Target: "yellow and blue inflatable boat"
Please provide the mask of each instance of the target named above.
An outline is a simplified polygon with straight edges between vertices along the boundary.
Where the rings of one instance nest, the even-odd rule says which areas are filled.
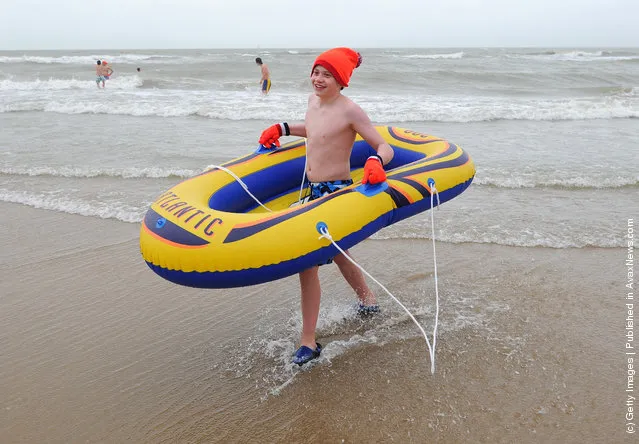
[[[394,149],[394,158],[386,166],[387,182],[376,185],[360,185],[364,162],[375,151],[358,136],[354,144],[350,162],[354,184],[322,198],[297,205],[305,164],[305,143],[302,139],[285,144],[275,150],[262,149],[214,168],[178,184],[158,197],[146,214],[141,225],[140,244],[142,256],[152,270],[169,281],[186,286],[205,288],[225,288],[253,285],[289,276],[334,257],[339,252],[328,239],[320,238],[318,225],[325,226],[335,242],[343,249],[348,249],[385,227],[430,208],[432,185],[438,191],[440,203],[450,200],[464,191],[471,183],[475,173],[475,167],[470,157],[460,147],[436,137],[396,127],[376,127],[383,137]],[[259,205],[233,176],[238,177],[264,206]]]

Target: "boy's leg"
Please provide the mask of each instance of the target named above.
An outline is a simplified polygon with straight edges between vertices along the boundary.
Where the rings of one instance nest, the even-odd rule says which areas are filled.
[[[319,312],[321,291],[318,270],[319,266],[314,266],[299,273],[301,292],[302,330],[300,345],[307,346],[313,350],[316,348],[315,333]]]
[[[335,256],[334,261],[338,266],[340,271],[346,280],[356,293],[360,303],[366,306],[376,305],[376,298],[374,294],[368,286],[366,282],[363,274],[358,267],[341,254]],[[348,251],[345,253],[349,254]]]

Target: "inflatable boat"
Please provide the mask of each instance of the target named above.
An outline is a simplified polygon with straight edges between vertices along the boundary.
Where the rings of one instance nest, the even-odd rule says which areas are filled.
[[[289,276],[334,257],[339,252],[328,240],[320,236],[318,227],[324,227],[342,249],[350,248],[383,228],[430,208],[432,188],[436,189],[439,203],[445,202],[459,195],[471,184],[476,169],[469,155],[459,147],[440,138],[406,129],[382,126],[376,128],[394,150],[393,160],[385,166],[388,181],[375,185],[361,185],[364,162],[375,151],[358,136],[354,144],[350,161],[354,184],[322,198],[305,203],[299,198],[307,192],[308,184],[303,182],[305,163],[305,141],[301,139],[285,144],[274,150],[262,148],[181,182],[159,196],[147,212],[141,224],[140,245],[142,256],[150,268],[163,278],[181,285],[203,288],[225,288],[253,285]]]

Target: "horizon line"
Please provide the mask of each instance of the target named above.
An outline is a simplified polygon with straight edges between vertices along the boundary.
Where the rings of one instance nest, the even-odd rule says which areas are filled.
[[[145,47],[79,48],[61,47],[63,48],[40,48],[32,49],[24,48],[10,49],[0,48],[1,52],[24,51],[89,51],[132,50],[138,51],[147,50],[255,50],[322,50],[329,46],[315,47],[305,47],[273,46],[265,47],[261,46],[251,47],[244,46],[232,47],[202,47]],[[579,49],[639,49],[639,46],[630,46],[604,45],[596,46],[561,45],[553,46],[531,45],[493,46],[486,46],[478,45],[476,46],[350,46],[357,49],[541,49],[568,49],[572,48]]]

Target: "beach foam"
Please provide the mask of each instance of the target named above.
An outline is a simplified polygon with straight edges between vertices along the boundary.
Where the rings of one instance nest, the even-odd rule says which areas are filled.
[[[222,120],[271,119],[275,107],[278,115],[289,116],[302,120],[305,95],[282,94],[272,93],[268,100],[251,100],[256,98],[243,82],[229,89],[216,91],[139,89],[145,82],[135,76],[110,79],[107,89],[120,91],[126,95],[104,97],[96,103],[94,82],[73,79],[18,82],[7,80],[0,81],[0,89],[28,93],[11,99],[0,105],[0,112],[40,111],[65,114],[76,114],[83,113],[163,117],[196,116]],[[636,88],[603,96],[578,99],[549,99],[444,97],[383,95],[367,96],[351,96],[378,121],[409,122],[453,122],[462,123],[513,120],[544,121],[639,118],[639,102]],[[75,89],[90,93],[75,96],[61,95],[56,92]],[[50,91],[50,95],[43,95],[41,91]],[[252,106],[244,106],[249,100]]]

